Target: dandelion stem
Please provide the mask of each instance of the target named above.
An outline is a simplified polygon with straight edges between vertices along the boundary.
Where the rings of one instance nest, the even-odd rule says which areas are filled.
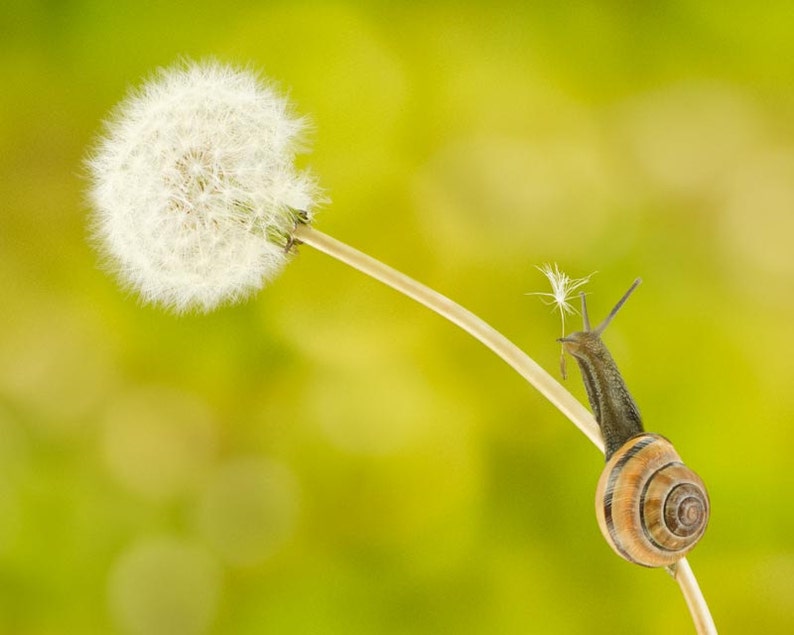
[[[717,629],[704,596],[699,586],[696,578],[686,558],[682,558],[673,567],[672,574],[679,586],[686,602],[694,623],[698,635],[717,635]]]
[[[578,427],[599,449],[604,450],[598,426],[590,412],[583,406],[557,381],[530,357],[504,336],[480,318],[445,296],[375,259],[307,225],[300,225],[295,233],[295,238],[353,267],[395,289],[429,308],[463,329],[489,348],[512,367]]]
[[[299,224],[294,233],[294,239],[310,246],[376,279],[422,304],[463,329],[490,349],[521,375],[568,418],[600,451],[605,451],[598,426],[592,414],[580,403],[555,379],[529,356],[503,335],[480,318],[452,300],[389,266],[307,225]],[[716,635],[716,630],[710,612],[687,560],[682,558],[671,572],[680,587],[699,635]]]

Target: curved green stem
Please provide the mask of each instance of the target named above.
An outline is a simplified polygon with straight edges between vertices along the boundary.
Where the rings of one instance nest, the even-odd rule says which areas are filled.
[[[683,558],[668,568],[671,574],[679,585],[693,620],[698,635],[717,635],[717,629],[704,596],[703,595],[696,578],[686,558]]]
[[[375,259],[307,225],[299,225],[294,234],[295,239],[311,246],[347,264],[380,281],[429,308],[463,329],[489,348],[520,374],[567,417],[602,451],[604,447],[597,424],[591,413],[545,370],[507,338],[480,318],[445,296]]]

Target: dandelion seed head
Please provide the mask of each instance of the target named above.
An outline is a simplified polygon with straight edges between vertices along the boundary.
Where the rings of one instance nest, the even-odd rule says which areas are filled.
[[[181,63],[161,71],[123,100],[109,117],[104,134],[87,162],[91,177],[89,196],[93,207],[92,232],[106,260],[126,286],[138,292],[144,300],[182,312],[194,309],[208,311],[222,303],[242,300],[280,272],[288,258],[286,246],[300,209],[303,220],[310,220],[320,191],[311,175],[294,167],[295,154],[300,150],[306,121],[292,115],[289,103],[253,72],[210,61]]]

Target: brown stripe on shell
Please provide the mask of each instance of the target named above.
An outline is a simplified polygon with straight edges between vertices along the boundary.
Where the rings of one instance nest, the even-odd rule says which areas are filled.
[[[662,513],[651,513],[660,510],[663,506],[662,501],[667,499],[665,495],[655,496],[655,491],[651,490],[651,499],[649,499],[649,490],[653,484],[657,484],[664,470],[677,465],[684,466],[679,462],[672,462],[672,460],[647,476],[640,497],[639,502],[640,526],[646,539],[655,547],[661,551],[668,552],[676,550],[677,547],[669,546],[656,539],[649,525],[657,528],[664,527],[664,523],[658,522],[662,518]]]
[[[626,464],[649,445],[656,441],[656,435],[644,434],[630,439],[626,442],[619,452],[614,454],[615,459],[612,466],[608,464],[605,469],[598,487],[596,504],[597,516],[603,515],[604,525],[608,532],[604,536],[615,551],[624,558],[632,562],[637,562],[622,546],[622,542],[619,538],[613,517],[613,493],[615,489],[615,485]],[[602,482],[608,473],[608,477],[602,491]]]

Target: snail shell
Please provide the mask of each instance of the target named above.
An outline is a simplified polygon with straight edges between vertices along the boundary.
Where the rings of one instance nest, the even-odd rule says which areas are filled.
[[[668,566],[679,560],[694,547],[705,531],[709,514],[709,500],[703,481],[691,470],[685,466],[670,442],[659,434],[641,433],[630,438],[609,459],[601,476],[596,490],[596,515],[602,534],[614,551],[627,560],[648,567]]]

